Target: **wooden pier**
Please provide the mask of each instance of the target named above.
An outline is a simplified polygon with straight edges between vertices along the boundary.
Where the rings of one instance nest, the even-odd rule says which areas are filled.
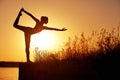
[[[19,75],[18,80],[98,80],[99,77],[98,76],[94,70],[90,68],[88,68],[90,67],[86,65],[84,66],[83,64],[79,64],[73,63],[74,64],[68,63],[63,63],[59,62],[51,63],[34,63],[18,62],[0,62],[0,67],[17,67],[19,68],[18,77]]]

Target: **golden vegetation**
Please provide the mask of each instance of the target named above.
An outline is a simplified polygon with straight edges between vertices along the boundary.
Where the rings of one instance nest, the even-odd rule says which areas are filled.
[[[110,31],[105,30],[107,29],[101,29],[98,33],[97,31],[93,31],[91,35],[89,37],[85,37],[83,32],[79,37],[79,35],[74,37],[75,38],[68,38],[68,42],[66,42],[65,46],[62,50],[62,51],[57,52],[41,51],[37,48],[35,50],[35,63],[36,61],[39,65],[43,63],[44,63],[50,66],[59,66],[54,68],[57,70],[59,70],[60,67],[60,71],[63,70],[67,72],[61,74],[69,75],[73,75],[70,77],[74,78],[77,77],[77,79],[82,77],[89,79],[83,79],[85,80],[89,80],[90,78],[93,80],[99,80],[120,79],[118,72],[119,74],[120,54],[120,39],[119,32],[120,34],[119,27],[117,29],[113,29]],[[86,76],[88,77],[84,77],[84,76],[88,75]],[[76,76],[77,75],[79,76]]]
[[[117,29],[113,29],[110,31],[108,31],[105,29],[104,28],[99,31],[100,32],[96,31],[93,31],[91,35],[89,37],[85,37],[84,34],[85,33],[81,33],[80,37],[79,35],[74,37],[75,38],[70,38],[69,36],[68,41],[68,43],[67,41],[63,49],[61,50],[63,51],[53,52],[45,51],[41,51],[37,48],[35,48],[35,51],[34,51],[36,55],[35,56],[35,62],[48,61],[57,60],[74,59],[80,60],[88,58],[88,57],[95,58],[99,55],[110,55],[115,53],[114,51],[118,50],[120,47],[120,39],[119,32],[120,34],[119,28],[119,26]]]

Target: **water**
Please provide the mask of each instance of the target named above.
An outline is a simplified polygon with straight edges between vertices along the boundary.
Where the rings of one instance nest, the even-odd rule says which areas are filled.
[[[0,80],[18,80],[18,68],[0,68]]]

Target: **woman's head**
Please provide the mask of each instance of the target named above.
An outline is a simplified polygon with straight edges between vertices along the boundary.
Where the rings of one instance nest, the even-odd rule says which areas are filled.
[[[42,22],[46,24],[48,23],[48,17],[44,16],[41,17],[41,22]]]

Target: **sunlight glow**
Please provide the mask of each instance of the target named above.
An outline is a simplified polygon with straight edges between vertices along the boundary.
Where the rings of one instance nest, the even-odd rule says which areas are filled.
[[[45,31],[43,31],[37,34],[32,35],[31,42],[31,46],[35,48],[36,47],[37,47],[41,50],[47,50],[53,48],[54,48],[55,43],[55,39],[54,35],[49,32]]]

